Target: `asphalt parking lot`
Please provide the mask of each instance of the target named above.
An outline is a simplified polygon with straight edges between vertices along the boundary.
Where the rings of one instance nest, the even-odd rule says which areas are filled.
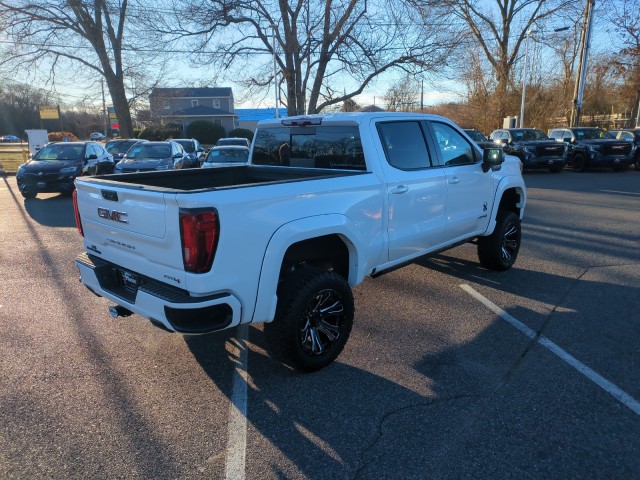
[[[355,289],[356,317],[351,339],[336,363],[314,374],[295,373],[267,357],[261,326],[250,326],[205,336],[191,337],[165,333],[137,316],[113,321],[107,313],[108,302],[89,293],[78,281],[73,260],[83,247],[75,226],[70,197],[49,193],[24,201],[12,176],[0,180],[0,478],[298,479],[601,478],[640,479],[640,172],[525,173],[528,193],[520,255],[512,271],[497,273],[479,268],[473,244],[463,246],[364,283]]]

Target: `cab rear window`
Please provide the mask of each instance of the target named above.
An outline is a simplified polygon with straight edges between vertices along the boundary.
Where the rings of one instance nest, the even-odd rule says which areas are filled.
[[[299,167],[359,170],[367,170],[358,128],[349,126],[331,127],[326,126],[284,127],[258,129],[254,142],[252,163],[256,165],[269,165]]]

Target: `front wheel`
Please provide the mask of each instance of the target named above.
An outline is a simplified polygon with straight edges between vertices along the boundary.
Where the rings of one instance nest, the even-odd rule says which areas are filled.
[[[585,172],[587,169],[587,162],[586,157],[582,154],[578,154],[574,156],[573,163],[572,167],[575,172]]]
[[[499,211],[496,221],[496,227],[491,235],[478,238],[478,255],[481,265],[489,269],[501,271],[508,270],[515,262],[519,251],[521,240],[521,225],[519,216],[514,211]]]
[[[274,321],[265,325],[264,330],[270,355],[300,370],[313,371],[323,368],[335,360],[344,348],[351,331],[355,311],[353,297],[350,287],[343,277],[334,272],[308,268],[304,268],[288,275],[279,288],[278,293],[279,298]]]
[[[26,199],[31,199],[36,198],[37,194],[38,193],[34,190],[26,189],[21,191],[22,196]]]

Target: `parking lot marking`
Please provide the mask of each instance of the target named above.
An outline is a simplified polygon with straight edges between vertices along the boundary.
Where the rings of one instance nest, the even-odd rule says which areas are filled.
[[[638,415],[640,415],[640,402],[581,362],[544,336],[540,335],[506,312],[468,285],[464,284],[459,287],[461,288],[488,308],[521,332],[530,339],[535,339],[538,343],[546,348],[586,377],[606,391]]]
[[[237,344],[230,353],[236,357],[237,362],[233,377],[232,392],[229,416],[228,431],[228,440],[226,458],[226,467],[225,478],[229,480],[243,480],[245,476],[246,452],[247,418],[248,348],[247,344],[248,332],[247,324],[238,326]]]

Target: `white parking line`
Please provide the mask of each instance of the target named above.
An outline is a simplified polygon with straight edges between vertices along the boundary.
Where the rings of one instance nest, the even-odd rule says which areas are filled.
[[[233,381],[228,428],[228,440],[226,456],[226,466],[225,479],[230,480],[244,480],[245,476],[246,453],[247,419],[248,348],[247,344],[248,330],[247,324],[238,326],[237,344],[230,353],[235,356],[237,363],[233,376]]]
[[[537,336],[536,332],[531,329],[493,303],[470,286],[465,284],[459,286],[470,295],[479,301],[530,339],[536,339],[538,343],[546,348],[557,356],[614,397],[638,415],[640,415],[640,402],[606,379],[581,362],[544,336]]]

